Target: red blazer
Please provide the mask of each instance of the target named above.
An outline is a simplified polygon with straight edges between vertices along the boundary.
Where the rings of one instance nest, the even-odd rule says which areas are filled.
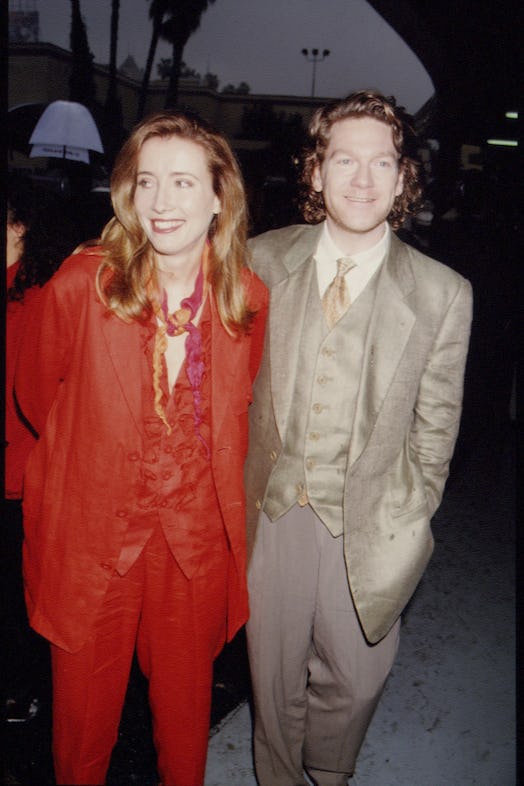
[[[5,403],[5,435],[6,439],[5,462],[5,497],[9,499],[22,499],[22,481],[26,460],[35,443],[35,437],[20,417],[14,398],[14,380],[17,358],[24,331],[32,309],[36,307],[37,300],[41,293],[40,287],[34,286],[25,290],[23,300],[7,301],[6,316],[6,340],[5,373],[6,390]],[[13,282],[19,267],[19,261],[7,269],[6,289],[8,290]]]
[[[16,394],[23,412],[40,436],[27,462],[24,493],[24,576],[30,625],[51,641],[72,653],[81,648],[89,634],[119,555],[127,525],[124,513],[139,463],[127,460],[142,449],[142,410],[140,376],[141,328],[137,322],[126,323],[106,310],[96,294],[94,283],[100,257],[90,252],[69,257],[43,290],[40,313],[36,313],[21,349],[16,374]],[[243,279],[251,309],[258,311],[250,335],[231,338],[221,324],[213,298],[211,302],[212,336],[211,367],[212,391],[212,471],[231,550],[229,571],[228,640],[248,617],[243,471],[248,439],[247,411],[262,352],[268,300],[267,289],[255,275],[246,269]]]

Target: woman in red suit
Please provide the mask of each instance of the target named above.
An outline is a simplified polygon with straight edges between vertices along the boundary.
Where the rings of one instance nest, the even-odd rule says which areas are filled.
[[[24,577],[31,626],[50,640],[53,676],[53,749],[57,784],[103,784],[114,747],[134,649],[147,679],[159,773],[163,786],[202,786],[207,748],[213,660],[247,618],[243,468],[247,444],[247,410],[261,354],[267,307],[266,287],[245,266],[246,211],[241,175],[226,140],[201,122],[176,113],[160,113],[142,122],[132,133],[116,160],[110,186],[115,217],[105,226],[99,246],[87,248],[66,260],[43,292],[41,317],[28,329],[17,371],[16,390],[22,410],[40,436],[27,464],[24,505]]]

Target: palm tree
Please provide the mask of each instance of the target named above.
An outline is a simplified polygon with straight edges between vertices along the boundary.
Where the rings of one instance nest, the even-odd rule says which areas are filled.
[[[70,46],[72,54],[72,68],[69,83],[69,94],[70,100],[82,103],[92,110],[95,106],[96,92],[93,70],[93,56],[90,50],[85,25],[81,15],[80,0],[71,0],[71,19]]]
[[[112,0],[111,7],[110,38],[110,53],[108,90],[106,98],[106,108],[114,107],[115,102],[117,98],[116,82],[117,68],[117,56],[118,36],[119,20],[120,0]]]
[[[189,38],[199,27],[202,15],[209,5],[215,2],[215,0],[176,0],[166,3],[169,17],[162,25],[160,35],[172,44],[172,67],[165,102],[165,108],[176,107],[178,100],[178,84],[182,62],[183,50]]]
[[[161,36],[172,44],[173,52],[171,73],[166,97],[165,106],[170,107],[176,106],[178,94],[178,82],[181,68],[183,51],[188,39],[199,27],[202,14],[216,0],[150,0],[149,16],[153,23],[150,45],[140,95],[137,113],[137,120],[141,119],[144,113],[149,83],[158,41]]]
[[[123,140],[123,119],[122,104],[117,91],[117,58],[120,0],[112,0],[111,7],[110,36],[110,51],[108,88],[105,101],[105,110],[101,119],[104,138],[104,145],[107,161],[112,164]]]
[[[161,29],[162,23],[170,5],[176,5],[176,3],[170,3],[169,0],[150,0],[149,16],[153,23],[152,32],[148,54],[139,99],[137,111],[137,121],[141,119],[144,113],[150,77]]]

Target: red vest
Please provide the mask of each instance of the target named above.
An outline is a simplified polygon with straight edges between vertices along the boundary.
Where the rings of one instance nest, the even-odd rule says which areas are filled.
[[[171,551],[187,578],[191,578],[198,566],[210,538],[225,538],[224,525],[214,484],[210,462],[211,424],[211,329],[209,301],[205,305],[199,326],[202,340],[202,359],[205,369],[200,390],[201,396],[201,423],[196,427],[193,394],[186,371],[186,362],[182,366],[171,395],[168,391],[167,372],[165,365],[161,382],[164,395],[163,404],[171,432],[155,411],[152,381],[153,348],[156,328],[154,324],[144,327],[144,351],[141,364],[144,409],[143,422],[143,452],[135,454],[139,465],[139,478],[133,498],[133,512],[128,517],[128,527],[116,569],[122,576],[138,557],[154,528],[160,523]]]

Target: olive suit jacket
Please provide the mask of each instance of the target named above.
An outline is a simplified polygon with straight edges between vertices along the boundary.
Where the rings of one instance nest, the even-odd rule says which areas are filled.
[[[366,638],[371,644],[381,639],[396,621],[418,584],[434,547],[429,523],[441,500],[460,423],[464,371],[469,339],[473,297],[469,282],[451,269],[408,246],[392,233],[390,250],[380,270],[375,301],[365,341],[365,350],[349,445],[343,498],[344,552],[351,594]],[[306,318],[307,289],[304,285],[306,267],[315,263],[314,256],[322,226],[297,225],[265,233],[251,242],[254,269],[270,289],[270,313],[262,363],[254,388],[254,400],[250,412],[250,443],[246,467],[248,550],[252,549],[269,478],[281,452],[299,366],[296,359],[301,331]]]

